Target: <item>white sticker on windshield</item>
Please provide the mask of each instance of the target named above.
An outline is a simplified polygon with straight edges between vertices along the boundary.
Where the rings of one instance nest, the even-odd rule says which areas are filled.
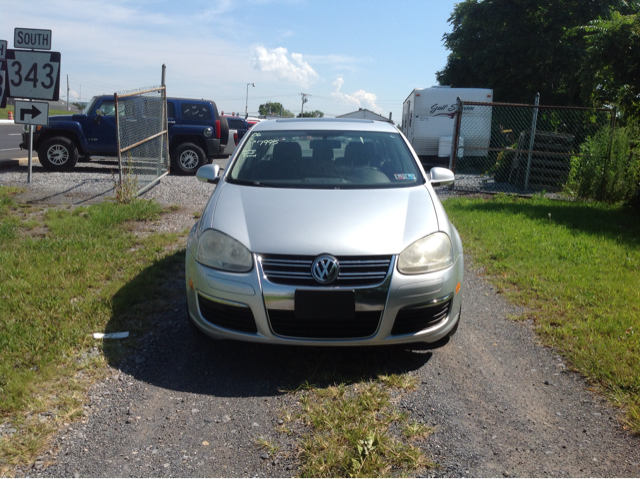
[[[278,144],[280,140],[276,139],[271,139],[269,140],[261,140],[256,142],[260,145],[273,145]]]
[[[416,175],[414,174],[395,174],[394,177],[398,180],[416,180]]]

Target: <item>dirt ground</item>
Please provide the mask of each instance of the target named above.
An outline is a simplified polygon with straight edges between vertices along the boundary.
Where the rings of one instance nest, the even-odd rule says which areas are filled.
[[[349,375],[348,365],[357,362],[371,365],[372,374],[382,363],[389,372],[406,372],[419,377],[419,390],[404,394],[397,405],[412,417],[436,429],[420,446],[438,466],[423,475],[447,477],[640,477],[640,439],[623,428],[623,412],[612,407],[579,374],[573,373],[555,352],[538,344],[531,324],[511,321],[509,315],[520,312],[493,290],[467,256],[461,326],[452,340],[441,349],[407,351],[371,349],[287,348],[228,342],[198,343],[187,326],[185,301],[180,300],[185,278],[175,278],[176,301],[173,307],[154,319],[155,329],[140,340],[140,348],[126,362],[110,362],[109,378],[93,386],[86,401],[84,420],[61,430],[37,462],[14,470],[17,476],[56,477],[128,477],[132,476],[183,477],[271,477],[296,476],[299,464],[297,450],[302,430],[293,428],[293,435],[284,434],[279,427],[288,412],[300,410],[296,394],[284,391],[303,381],[310,368],[324,367],[340,381]],[[193,207],[177,209],[149,227],[158,231],[183,231],[194,223]],[[279,450],[273,458],[256,446],[260,438],[267,439]]]

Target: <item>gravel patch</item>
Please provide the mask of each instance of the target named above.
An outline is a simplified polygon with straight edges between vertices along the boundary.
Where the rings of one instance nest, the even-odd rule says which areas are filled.
[[[17,197],[18,201],[23,203],[64,206],[78,206],[112,200],[116,197],[114,188],[117,178],[117,160],[94,160],[89,162],[79,162],[71,172],[55,172],[45,171],[36,160],[33,164],[31,184],[27,183],[28,175],[28,168],[26,164],[0,171],[0,186],[19,186],[25,188],[25,192]],[[140,198],[153,199],[164,205],[179,205],[185,208],[201,211],[213,191],[214,185],[201,182],[191,176],[182,176],[171,174],[161,179],[159,183],[143,194]],[[228,159],[214,160],[222,168],[226,167]]]

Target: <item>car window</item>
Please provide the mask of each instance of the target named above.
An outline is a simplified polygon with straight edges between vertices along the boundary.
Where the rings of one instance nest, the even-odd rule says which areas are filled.
[[[234,119],[228,118],[229,128],[238,130],[239,129],[246,129],[246,128],[243,121],[241,120]]]
[[[425,182],[409,149],[399,133],[350,131],[282,131],[254,132],[250,131],[250,136],[232,166],[227,181],[259,186],[284,186],[300,188],[388,188],[414,186]]]
[[[185,102],[181,104],[181,110],[183,119],[188,120],[211,120],[211,114],[210,109],[207,104],[197,103],[189,103]]]
[[[83,114],[88,115],[90,114],[96,101],[97,101],[97,97],[92,97],[91,99],[86,106],[83,111]]]
[[[105,116],[115,116],[115,101],[106,99],[101,102],[101,103],[99,107],[100,110],[102,110]]]
[[[172,102],[168,101],[167,104],[167,117],[170,118],[175,118],[175,104]]]

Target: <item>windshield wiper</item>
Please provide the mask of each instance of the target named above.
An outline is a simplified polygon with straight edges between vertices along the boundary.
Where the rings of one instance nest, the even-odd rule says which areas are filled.
[[[268,187],[274,187],[274,185],[264,183],[260,181],[239,180],[232,180],[231,182],[235,184],[246,186]]]

